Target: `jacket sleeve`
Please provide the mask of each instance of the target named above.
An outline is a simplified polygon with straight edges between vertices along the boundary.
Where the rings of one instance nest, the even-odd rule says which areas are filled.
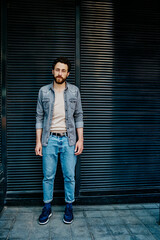
[[[44,114],[43,109],[42,100],[41,93],[42,95],[41,88],[39,91],[37,103],[36,114],[36,129],[40,129],[43,128],[43,118]]]
[[[75,123],[76,128],[83,128],[83,113],[81,101],[81,98],[80,93],[78,88],[77,95],[77,101],[74,115]]]

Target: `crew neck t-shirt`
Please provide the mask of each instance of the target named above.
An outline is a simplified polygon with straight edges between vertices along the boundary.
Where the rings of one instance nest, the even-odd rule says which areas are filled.
[[[60,91],[54,90],[55,92],[55,99],[53,113],[52,121],[50,131],[55,133],[59,133],[66,132],[66,126],[65,117],[65,113],[64,96],[64,91]]]

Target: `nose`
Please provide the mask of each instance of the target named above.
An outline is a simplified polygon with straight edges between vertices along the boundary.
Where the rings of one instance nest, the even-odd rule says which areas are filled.
[[[62,71],[59,71],[59,75],[62,76]]]

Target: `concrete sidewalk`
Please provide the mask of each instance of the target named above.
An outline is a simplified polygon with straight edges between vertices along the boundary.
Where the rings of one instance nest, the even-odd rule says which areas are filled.
[[[0,239],[17,240],[27,239],[34,240],[105,240],[160,240],[160,226],[158,225],[159,217],[159,204],[121,204],[115,205],[100,205],[74,206],[74,222],[68,226],[62,222],[64,206],[52,206],[52,210],[53,214],[48,224],[43,226],[38,224],[37,220],[42,209],[41,207],[5,207],[0,216]]]

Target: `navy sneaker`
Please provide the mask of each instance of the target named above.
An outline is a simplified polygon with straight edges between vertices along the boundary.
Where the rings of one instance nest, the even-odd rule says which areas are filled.
[[[63,220],[63,222],[67,224],[71,224],[73,221],[73,214],[72,203],[69,204],[69,203],[66,205],[64,217]]]
[[[49,218],[52,216],[51,207],[47,208],[45,205],[42,210],[42,214],[39,216],[39,224],[43,225],[49,222]]]

